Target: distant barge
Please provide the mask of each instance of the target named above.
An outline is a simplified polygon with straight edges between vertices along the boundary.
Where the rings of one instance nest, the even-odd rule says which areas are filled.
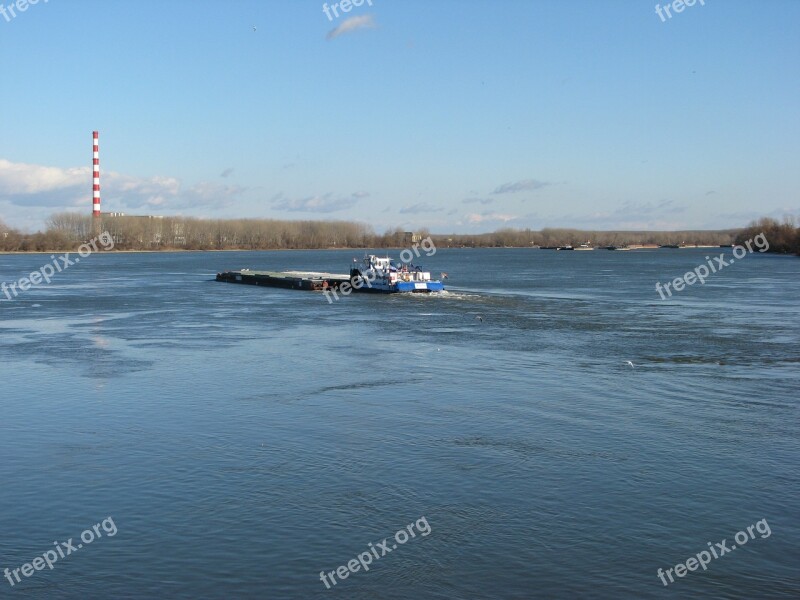
[[[395,263],[388,258],[380,258],[374,255],[367,255],[360,265],[355,259],[349,274],[338,274],[322,272],[288,271],[279,272],[269,271],[257,271],[246,269],[217,273],[215,281],[251,285],[325,292],[342,290],[346,295],[351,291],[381,293],[426,293],[444,291],[444,286],[440,281],[431,279],[430,273],[417,266]]]

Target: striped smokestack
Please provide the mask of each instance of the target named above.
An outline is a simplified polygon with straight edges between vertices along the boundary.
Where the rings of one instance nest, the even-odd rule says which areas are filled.
[[[100,217],[100,182],[99,159],[99,136],[98,131],[94,131],[93,134],[93,217]]]

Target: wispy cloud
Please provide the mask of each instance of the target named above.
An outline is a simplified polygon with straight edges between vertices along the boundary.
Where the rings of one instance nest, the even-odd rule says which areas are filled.
[[[527,179],[514,182],[506,183],[499,186],[491,193],[496,194],[502,194],[536,190],[551,185],[551,182],[542,181],[534,179]]]
[[[434,212],[438,212],[444,209],[432,206],[426,203],[418,203],[413,205],[402,207],[398,212],[401,214],[414,214]]]
[[[13,163],[4,159],[0,159],[0,196],[25,196],[57,191],[69,188],[75,188],[91,181],[91,171],[89,167],[71,168],[63,168],[23,163]]]
[[[119,208],[166,207],[170,204],[170,200],[177,200],[181,192],[181,183],[177,178],[159,176],[148,178],[140,178],[111,172],[101,176],[102,187],[103,191],[101,195],[104,203]]]
[[[674,200],[662,199],[656,202],[636,202],[627,200],[614,210],[601,210],[589,213],[578,214],[570,213],[540,218],[538,222],[541,226],[564,227],[599,230],[676,230],[689,228],[689,223],[681,219],[687,211],[687,206],[678,204]]]
[[[364,15],[351,17],[345,20],[338,26],[330,31],[326,36],[328,40],[332,40],[342,35],[363,29],[375,28],[376,24],[373,15]]]
[[[215,209],[228,207],[234,205],[248,188],[235,185],[221,185],[209,182],[200,182],[188,188],[179,190],[174,197],[165,199],[165,206],[171,209],[179,209],[199,207],[211,208]]]
[[[345,210],[352,207],[359,202],[365,192],[358,192],[345,197],[337,197],[333,193],[329,193],[302,198],[292,199],[286,198],[280,195],[273,199],[273,207],[278,210],[293,212],[306,212],[327,213]]]
[[[462,203],[467,204],[478,204],[487,205],[495,202],[495,199],[491,198],[479,198],[473,197],[475,198],[467,198],[462,201]]]
[[[648,202],[637,202],[625,201],[620,208],[616,209],[612,214],[615,217],[642,218],[656,215],[660,216],[685,212],[688,207],[676,204],[674,200],[662,199],[656,203]]]
[[[516,215],[505,214],[494,212],[485,212],[480,214],[471,214],[465,215],[464,220],[470,224],[493,223],[508,223],[509,221],[513,221],[518,218]]]
[[[247,188],[203,182],[184,188],[179,180],[173,177],[157,176],[146,178],[131,176],[111,171],[101,173],[103,207],[113,206],[113,210],[123,211],[146,207],[159,207],[172,209],[194,207],[225,207],[245,192]],[[0,158],[0,199],[17,206],[32,207],[70,208],[89,205],[91,197],[91,171],[90,167],[64,168],[11,162]]]

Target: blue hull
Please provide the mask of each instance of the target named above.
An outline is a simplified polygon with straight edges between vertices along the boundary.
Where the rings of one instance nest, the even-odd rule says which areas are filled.
[[[444,291],[444,286],[441,282],[435,281],[427,282],[398,282],[391,285],[371,283],[373,285],[363,285],[359,288],[355,288],[353,291],[371,293],[427,293]]]
[[[440,282],[429,281],[429,282],[420,283],[410,282],[397,282],[393,287],[395,288],[394,292],[439,292],[444,290],[444,285]]]

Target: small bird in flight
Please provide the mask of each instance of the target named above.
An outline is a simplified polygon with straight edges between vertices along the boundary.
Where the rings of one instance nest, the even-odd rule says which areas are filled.
[[[257,29],[256,26],[253,26],[253,30],[254,32],[258,30]]]
[[[483,322],[483,320],[482,316],[476,316],[476,319],[480,321],[481,322]]]
[[[635,368],[633,363],[630,361],[626,361],[627,363],[631,368]]]

